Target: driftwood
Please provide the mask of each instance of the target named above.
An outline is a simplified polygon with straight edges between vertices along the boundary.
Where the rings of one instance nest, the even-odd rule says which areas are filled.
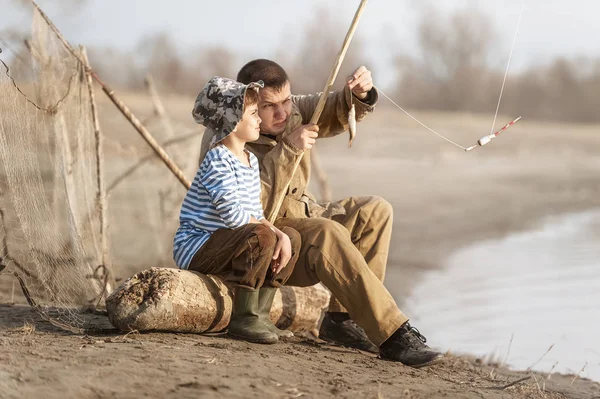
[[[163,331],[193,333],[217,332],[225,330],[230,320],[232,304],[232,291],[220,278],[190,271],[166,268],[151,268],[128,279],[107,298],[106,305],[110,321],[115,327],[125,331]],[[330,293],[321,285],[302,288],[294,287],[284,287],[277,292],[270,314],[271,319],[278,327],[288,329],[295,332],[306,331],[314,333],[318,328],[322,314],[329,304]]]

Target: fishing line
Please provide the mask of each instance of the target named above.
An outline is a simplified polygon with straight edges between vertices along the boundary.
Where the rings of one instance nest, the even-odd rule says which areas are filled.
[[[379,87],[373,86],[380,93],[395,106],[416,122],[429,131],[449,143],[465,151],[470,151],[474,149],[478,146],[482,146],[488,143],[502,132],[521,120],[520,116],[512,121],[495,133],[494,130],[507,79],[514,50],[519,33],[523,14],[524,14],[525,4],[525,0],[522,0],[521,9],[518,20],[517,25],[513,39],[509,57],[504,75],[499,97],[491,129],[491,133],[478,140],[477,144],[469,147],[465,147],[449,139],[426,125],[399,105],[391,98],[382,91]]]
[[[407,111],[399,105],[381,90],[379,87],[373,86],[381,94],[386,98],[394,105],[408,116],[425,128],[434,134],[457,147],[467,151],[467,148],[462,146],[451,140],[442,135],[426,125]]]
[[[525,4],[525,0],[522,0],[522,5],[520,13],[517,24],[517,27],[514,35],[510,53],[505,72],[502,85],[498,102],[493,122],[491,129],[490,134],[493,134],[494,132],[495,125],[500,106],[510,66],[517,38],[519,33],[522,17],[524,12]]]

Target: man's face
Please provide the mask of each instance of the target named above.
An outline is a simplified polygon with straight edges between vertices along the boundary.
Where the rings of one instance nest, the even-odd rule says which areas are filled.
[[[286,82],[284,86],[279,90],[270,87],[266,87],[260,90],[259,95],[260,98],[258,111],[262,122],[260,126],[262,132],[272,135],[278,135],[283,133],[292,110],[291,91],[289,82]]]

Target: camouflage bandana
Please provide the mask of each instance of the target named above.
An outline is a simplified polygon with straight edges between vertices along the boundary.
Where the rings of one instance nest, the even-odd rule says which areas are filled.
[[[203,125],[207,128],[206,134],[212,134],[211,146],[225,139],[235,128],[242,118],[244,110],[244,99],[247,88],[257,90],[264,87],[263,81],[259,81],[246,85],[231,79],[215,76],[205,86],[196,99],[192,114],[196,122]]]

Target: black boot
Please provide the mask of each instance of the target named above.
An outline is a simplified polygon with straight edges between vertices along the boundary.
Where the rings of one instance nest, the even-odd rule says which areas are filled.
[[[324,317],[319,332],[319,338],[331,342],[344,346],[358,349],[378,354],[379,350],[368,338],[364,330],[353,321],[347,313],[335,313],[327,312]]]
[[[293,332],[288,330],[282,330],[276,327],[271,320],[269,315],[276,292],[278,288],[270,287],[262,287],[259,292],[258,307],[258,311],[259,317],[268,330],[274,333],[279,337],[289,338],[294,336]]]
[[[380,357],[383,359],[391,360],[400,362],[407,366],[417,368],[431,365],[441,360],[442,354],[432,349],[426,345],[426,339],[416,328],[412,327],[406,322],[387,340],[380,346]]]
[[[258,309],[259,290],[253,290],[237,287],[233,301],[233,307],[228,332],[231,336],[251,342],[255,343],[270,344],[275,344],[278,340],[277,335],[267,329],[264,324],[259,318]]]

